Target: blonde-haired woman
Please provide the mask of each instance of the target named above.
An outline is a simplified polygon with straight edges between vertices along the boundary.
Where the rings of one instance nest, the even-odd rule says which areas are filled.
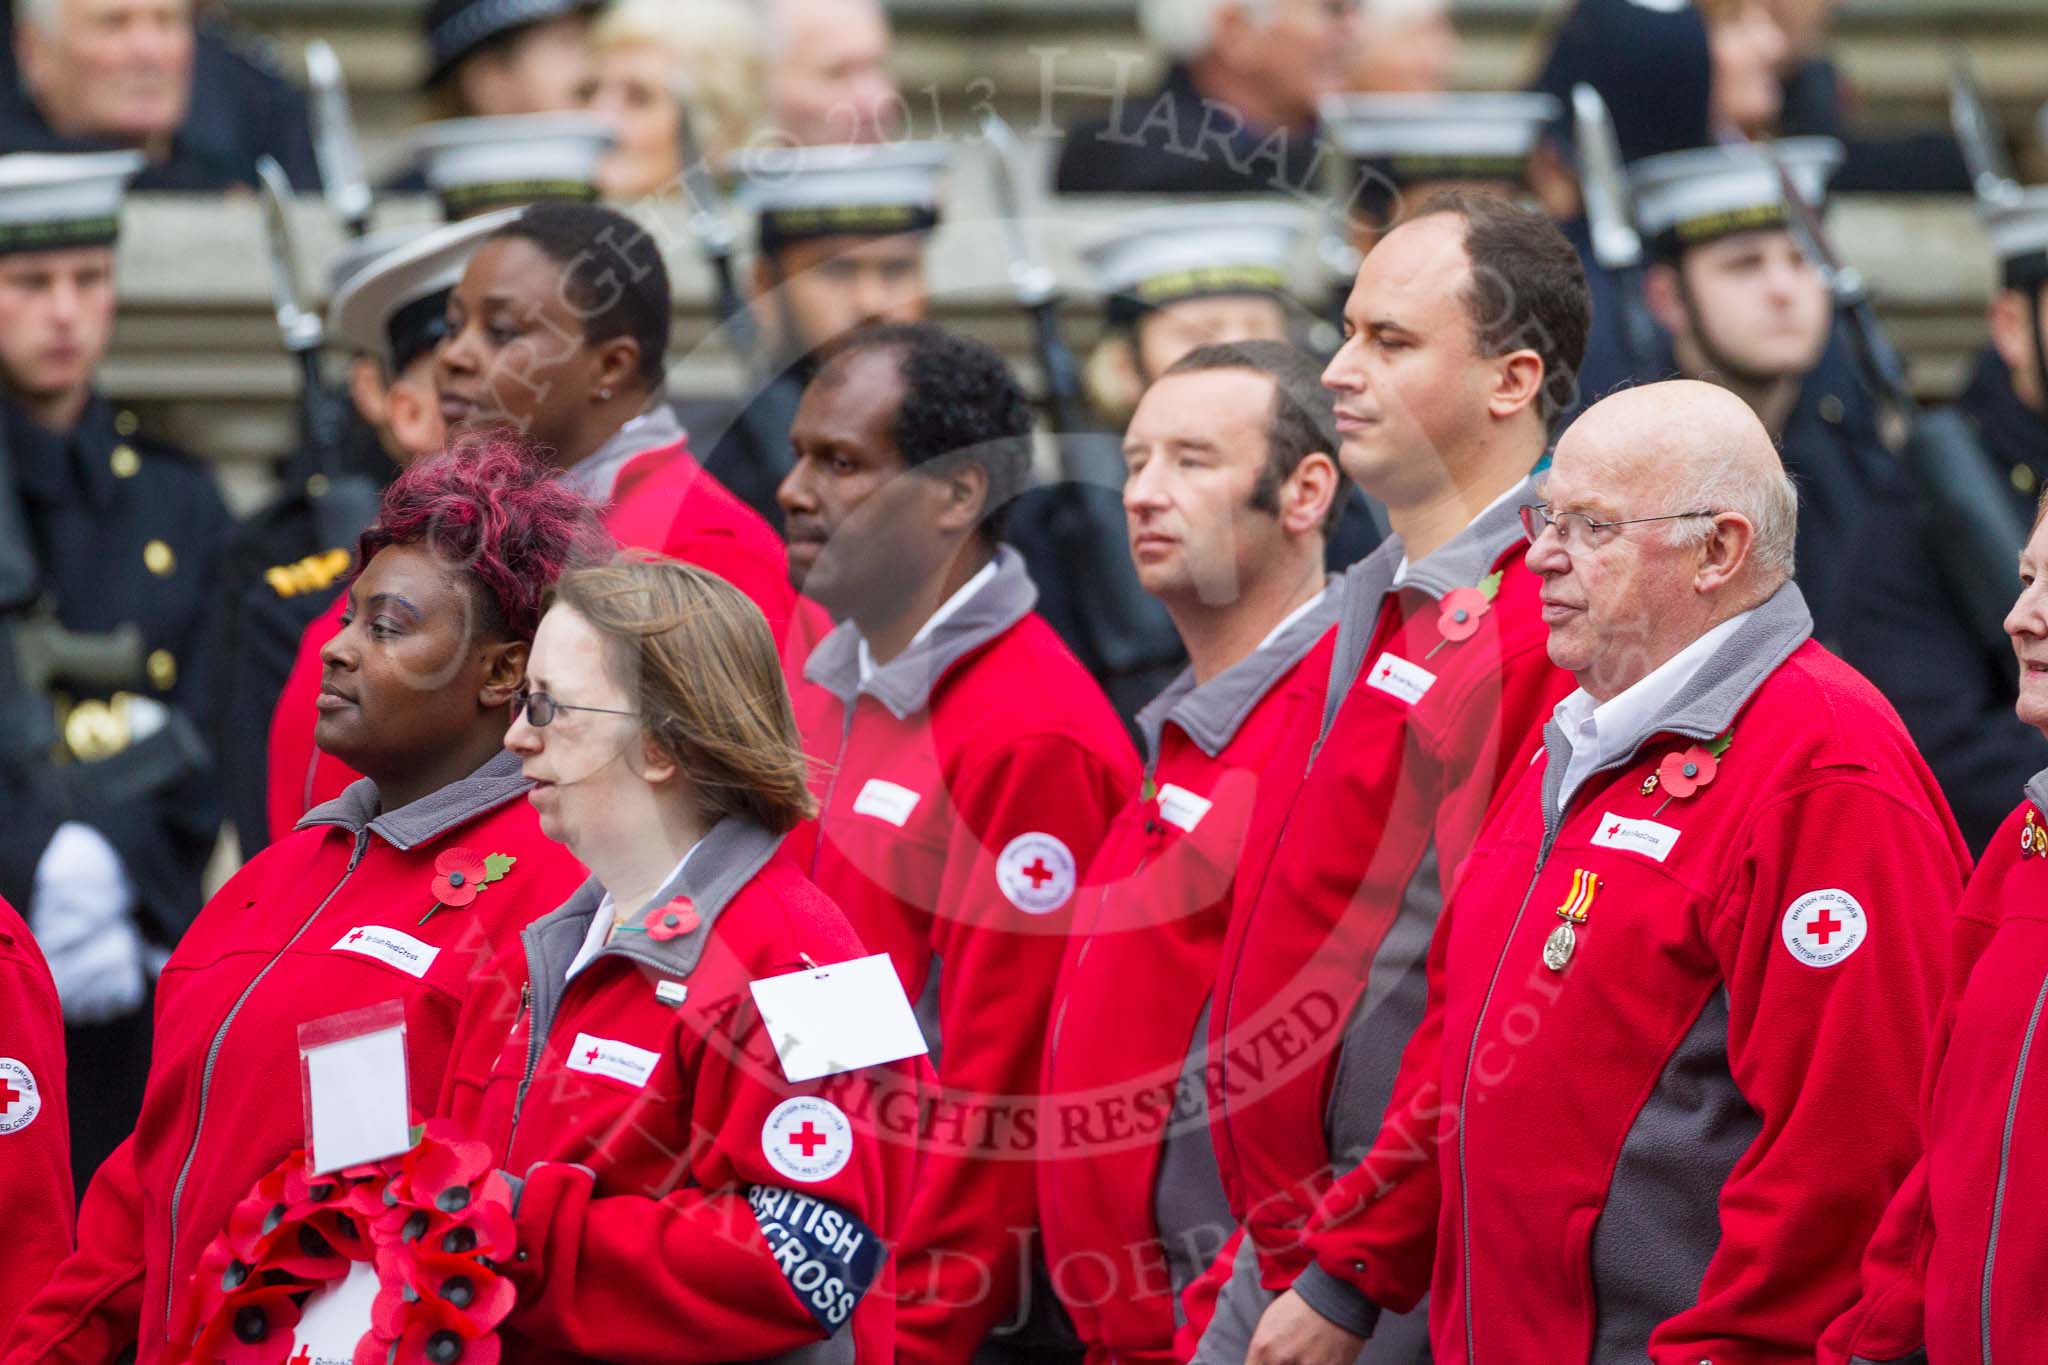
[[[885,1254],[915,1161],[915,1146],[869,1126],[887,1097],[917,1090],[923,1063],[904,1060],[790,1083],[780,1059],[793,1042],[781,1016],[770,1039],[749,985],[795,972],[819,985],[828,966],[867,956],[842,914],[781,852],[783,834],[814,810],[792,712],[767,622],[747,597],[713,574],[674,561],[625,557],[564,576],[540,627],[506,747],[521,758],[543,831],[566,844],[594,875],[569,902],[525,929],[523,951],[479,980],[466,1007],[444,1111],[486,1142],[518,1184],[518,1256],[509,1266],[520,1301],[506,1328],[507,1360],[652,1359],[712,1362],[780,1357],[837,1337],[846,1360],[883,1362],[892,1354],[894,1293]],[[880,1005],[908,1012],[899,987]]]
[[[700,154],[715,168],[746,145],[763,118],[765,95],[764,19],[743,0],[619,0],[593,26],[590,37],[593,73],[583,104],[611,122],[618,142],[600,166],[597,179],[601,194],[615,202],[677,192],[683,160],[678,127],[687,107]]]

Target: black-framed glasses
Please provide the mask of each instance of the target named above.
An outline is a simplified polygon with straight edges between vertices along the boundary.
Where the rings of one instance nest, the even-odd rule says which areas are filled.
[[[1606,521],[1599,521],[1584,513],[1572,511],[1553,513],[1547,504],[1532,504],[1519,507],[1520,522],[1532,545],[1547,527],[1557,530],[1560,542],[1568,548],[1580,542],[1589,546],[1604,543],[1616,529],[1624,526],[1654,522],[1716,516],[1716,512],[1708,510]]]
[[[511,704],[512,719],[516,722],[523,713],[534,728],[543,728],[551,724],[558,712],[567,711],[588,712],[633,717],[637,717],[638,713],[607,708],[568,705],[558,702],[545,692],[538,690],[523,690],[515,694]]]

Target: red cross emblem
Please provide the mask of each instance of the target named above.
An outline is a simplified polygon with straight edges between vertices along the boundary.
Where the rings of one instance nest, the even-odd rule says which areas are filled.
[[[1617,836],[1621,826],[1618,822],[1609,827],[1606,832],[1611,837]]]
[[[1383,664],[1379,675],[1383,679],[1389,678],[1392,672],[1391,663]]]
[[[363,938],[365,931],[361,929],[356,929],[349,937],[347,941],[353,943]]]
[[[796,1132],[790,1134],[787,1140],[792,1145],[800,1146],[806,1159],[815,1155],[816,1148],[829,1140],[826,1135],[818,1132],[810,1121],[806,1120],[802,1128]]]
[[[12,1108],[15,1103],[24,1098],[24,1093],[16,1089],[4,1078],[0,1078],[0,1114]]]
[[[1831,937],[1843,928],[1841,922],[1833,918],[1830,910],[1823,908],[1819,918],[1809,922],[1806,926],[1806,932],[1815,936],[1822,947],[1826,947]]]
[[[302,1345],[297,1353],[288,1361],[286,1365],[311,1365],[312,1359],[308,1348]]]
[[[1055,875],[1046,865],[1043,857],[1039,857],[1028,867],[1022,869],[1022,875],[1031,881],[1034,890],[1040,888]]]
[[[587,1063],[595,1063],[600,1054],[599,1050],[596,1046],[592,1046],[585,1054],[585,1059]]]

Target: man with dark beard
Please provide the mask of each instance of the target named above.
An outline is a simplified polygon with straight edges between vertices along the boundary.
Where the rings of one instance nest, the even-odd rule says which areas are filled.
[[[950,153],[939,143],[761,149],[749,155],[743,198],[757,213],[757,252],[752,280],[754,320],[763,333],[762,363],[737,411],[685,413],[687,426],[709,450],[706,468],[780,532],[784,522],[775,491],[795,464],[788,433],[800,398],[825,353],[849,333],[868,324],[922,322],[927,312],[926,247],[939,218],[940,178]]]

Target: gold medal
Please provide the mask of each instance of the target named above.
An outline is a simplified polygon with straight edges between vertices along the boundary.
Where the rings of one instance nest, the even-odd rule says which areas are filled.
[[[1591,905],[1600,888],[1600,880],[1596,873],[1577,868],[1573,874],[1570,891],[1555,913],[1564,922],[1547,937],[1543,951],[1543,961],[1550,970],[1560,972],[1567,966],[1575,952],[1577,939],[1576,926],[1586,923]]]
[[[2034,810],[2030,805],[2025,812],[2025,821],[2020,834],[2021,856],[2025,858],[2036,856],[2048,851],[2048,830],[2037,824]]]

